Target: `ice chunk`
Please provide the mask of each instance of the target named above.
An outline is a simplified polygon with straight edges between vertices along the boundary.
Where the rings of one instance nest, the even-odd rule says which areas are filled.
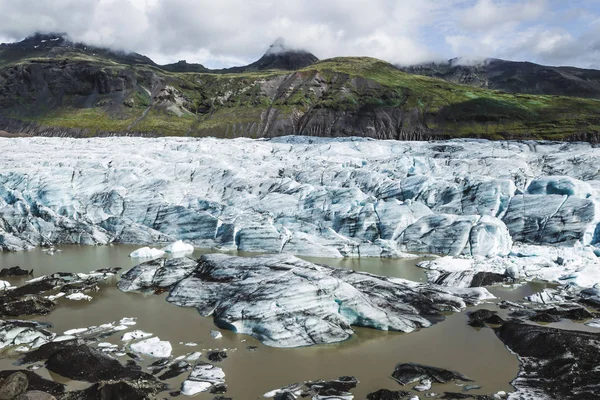
[[[164,252],[172,254],[186,254],[193,253],[194,251],[194,246],[190,244],[184,242],[180,240],[173,243],[169,245],[162,249]]]
[[[128,341],[142,339],[147,338],[153,336],[153,334],[151,333],[147,333],[143,331],[139,330],[133,330],[135,331],[125,333],[122,337],[122,341]]]
[[[172,351],[172,347],[169,341],[162,341],[157,337],[153,337],[148,339],[147,339],[131,344],[130,347],[132,351],[142,354],[158,358],[165,358],[170,357]]]
[[[90,301],[92,300],[92,297],[88,295],[82,294],[84,293],[76,292],[78,293],[73,293],[65,296],[67,299],[75,301],[79,301],[83,300]]]
[[[163,257],[165,255],[165,251],[153,248],[147,247],[143,247],[130,253],[130,257],[133,258],[153,258],[151,259]]]

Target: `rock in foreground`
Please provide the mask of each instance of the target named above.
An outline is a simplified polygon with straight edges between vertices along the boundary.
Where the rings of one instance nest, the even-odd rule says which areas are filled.
[[[189,258],[178,261],[160,261],[138,265],[123,275],[118,287],[125,291],[167,288],[172,288],[167,300],[180,306],[195,307],[201,315],[213,317],[217,326],[237,332],[252,335],[268,345],[278,347],[295,347],[343,341],[353,334],[352,325],[385,330],[408,332],[429,326],[443,318],[440,313],[449,311],[454,312],[492,296],[487,290],[481,288],[457,289],[436,286],[313,264],[291,256],[238,257],[221,254],[203,255],[192,270]],[[170,279],[171,273],[177,280]]]
[[[509,399],[539,399],[590,400],[600,398],[600,371],[597,367],[600,363],[600,334],[587,332],[563,330],[533,325],[509,322],[504,324],[498,331],[498,335],[508,348],[518,355],[521,363],[519,375],[512,383],[518,391],[511,395]]]

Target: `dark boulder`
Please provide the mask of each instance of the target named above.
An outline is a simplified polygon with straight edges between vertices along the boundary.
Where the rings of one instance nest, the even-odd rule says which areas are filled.
[[[367,400],[399,400],[408,398],[412,393],[405,391],[394,391],[386,389],[381,389],[377,391],[367,395]]]
[[[588,400],[600,398],[600,371],[598,367],[600,363],[600,333],[564,330],[513,322],[508,322],[497,330],[498,335],[505,345],[519,356],[521,364],[519,375],[512,383],[522,398],[547,398],[569,400]]]
[[[468,314],[469,320],[468,324],[474,327],[483,327],[487,324],[500,325],[504,323],[504,320],[498,316],[496,311],[493,311],[485,309],[479,309]]]
[[[57,400],[56,397],[48,393],[40,391],[34,390],[32,391],[28,391],[25,393],[14,399],[16,400]]]
[[[0,278],[11,277],[25,276],[32,275],[33,271],[33,270],[28,271],[23,269],[19,266],[14,266],[16,267],[6,268],[0,269]]]
[[[57,303],[39,295],[29,294],[22,297],[16,297],[9,295],[0,298],[0,317],[15,317],[31,315],[47,315],[56,307]]]
[[[212,361],[213,362],[220,362],[227,358],[228,356],[226,352],[224,351],[212,351],[214,352],[209,352],[207,356],[208,360]]]
[[[148,400],[155,399],[157,394],[167,389],[166,385],[151,378],[152,379],[118,380],[110,380],[97,383],[84,390],[71,392],[67,395],[60,398],[60,400],[113,400],[117,399],[138,400]]]
[[[479,272],[474,275],[469,287],[478,287],[491,286],[499,284],[514,282],[514,280],[506,275],[489,272]]]
[[[447,370],[440,368],[412,363],[403,363],[397,365],[392,375],[392,378],[402,385],[406,385],[425,379],[430,379],[432,382],[443,383],[455,381],[472,382],[472,380],[457,372]]]
[[[28,388],[28,380],[26,375],[19,371],[18,371],[11,374],[5,378],[0,382],[0,400],[11,400],[16,397],[26,392]]]
[[[26,377],[28,384],[27,389],[30,391],[40,391],[45,392],[51,394],[55,396],[60,396],[65,390],[65,385],[52,381],[43,378],[37,374],[31,371],[25,370],[5,370],[0,372],[0,380],[4,380],[11,375],[17,372],[22,373]]]
[[[46,364],[47,369],[60,375],[71,379],[89,382],[95,382],[112,380],[137,379],[144,377],[150,379],[151,375],[123,366],[119,361],[100,351],[86,345],[70,345],[59,349],[50,356]]]

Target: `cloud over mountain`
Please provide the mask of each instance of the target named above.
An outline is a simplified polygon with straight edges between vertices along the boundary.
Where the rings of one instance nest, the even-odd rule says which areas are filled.
[[[340,55],[369,55],[400,64],[409,64],[456,56],[525,59],[543,63],[599,67],[600,52],[600,5],[594,0],[565,1],[559,0],[412,0],[288,0],[284,2],[273,0],[248,1],[244,0],[68,0],[0,0],[3,17],[0,26],[0,41],[15,41],[36,32],[66,31],[72,40],[146,54],[162,63],[186,59],[213,67],[221,67],[247,63],[258,58],[277,37],[283,38],[289,47],[306,49],[323,58]]]

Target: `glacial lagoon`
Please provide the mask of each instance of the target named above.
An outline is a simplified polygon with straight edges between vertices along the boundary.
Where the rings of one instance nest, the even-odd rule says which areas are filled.
[[[509,352],[491,329],[478,329],[467,325],[468,319],[465,313],[448,313],[445,320],[429,328],[408,334],[355,327],[356,334],[349,340],[340,343],[291,349],[281,349],[265,346],[252,337],[222,330],[222,339],[213,339],[209,331],[217,329],[211,317],[201,317],[195,309],[178,307],[165,301],[166,294],[154,295],[122,292],[116,288],[116,278],[112,278],[95,293],[91,293],[92,301],[77,301],[61,300],[59,306],[51,314],[33,319],[53,324],[52,331],[59,334],[72,329],[99,325],[129,317],[137,318],[137,325],[131,328],[150,332],[172,344],[174,357],[198,351],[205,357],[208,349],[227,349],[228,357],[218,364],[226,373],[227,395],[239,399],[259,399],[266,392],[298,381],[335,378],[347,375],[355,376],[360,382],[352,392],[359,400],[369,393],[384,388],[394,390],[407,389],[389,378],[397,363],[414,362],[459,371],[483,387],[469,392],[487,394],[511,390],[510,381],[516,377],[519,365],[516,356]],[[25,269],[34,269],[34,276],[58,272],[85,272],[108,267],[130,268],[141,261],[128,256],[137,246],[120,245],[104,246],[72,246],[63,246],[53,255],[49,255],[41,249],[0,254],[0,267],[4,268],[18,265]],[[415,266],[419,259],[344,259],[308,258],[312,262],[418,281],[425,281],[425,271]],[[513,287],[498,287],[490,289],[499,299],[468,310],[479,308],[498,309],[493,303],[502,300],[519,300],[546,287],[544,283],[529,283]],[[66,379],[42,369],[35,371],[50,379],[65,383],[72,389],[85,388],[87,384]],[[17,355],[3,353],[0,369],[12,369]],[[456,384],[434,385],[432,392],[462,391]],[[105,340],[120,346],[124,344],[120,339],[124,332],[118,332]],[[187,373],[168,381],[173,390],[177,390]],[[582,324],[562,323],[572,329],[595,330]],[[28,278],[12,278],[11,283],[20,284]],[[144,357],[143,367],[156,360],[150,357]],[[212,399],[213,395],[199,393],[198,398]],[[212,252],[197,250],[192,257]],[[194,342],[198,346],[185,346]]]

